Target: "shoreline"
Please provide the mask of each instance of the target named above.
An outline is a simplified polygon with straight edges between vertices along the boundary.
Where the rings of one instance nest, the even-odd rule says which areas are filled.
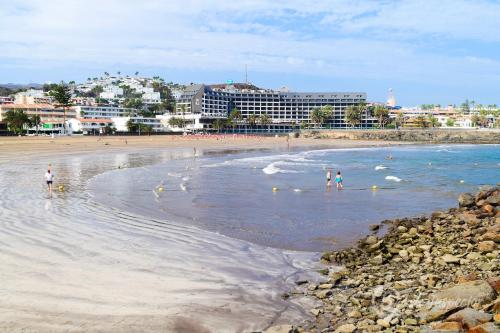
[[[500,266],[499,254],[500,232],[500,186],[486,186],[477,193],[459,195],[459,208],[451,208],[446,211],[436,211],[426,216],[389,220],[370,226],[371,234],[359,240],[358,244],[340,251],[325,252],[320,259],[324,265],[323,278],[319,283],[302,280],[296,282],[296,287],[287,295],[292,299],[298,295],[304,295],[318,301],[317,306],[310,310],[316,319],[296,326],[285,325],[281,327],[285,333],[308,332],[332,332],[343,333],[366,332],[426,332],[430,333],[453,332],[473,332],[492,333],[500,330],[500,276],[498,270]],[[377,235],[383,225],[389,229],[382,235]]]
[[[95,137],[73,138],[65,138],[56,138],[55,143],[50,143],[50,139],[39,142],[40,146],[35,149],[27,149],[28,146],[33,144],[29,140],[23,141],[22,138],[13,138],[13,140],[3,140],[0,137],[0,153],[2,153],[0,160],[0,168],[9,166],[9,162],[13,164],[17,161],[33,161],[33,165],[35,169],[44,167],[43,163],[52,159],[52,161],[59,158],[68,160],[73,158],[78,154],[83,154],[84,160],[88,160],[94,157],[100,158],[100,160],[94,162],[97,166],[100,162],[113,163],[110,159],[113,153],[114,155],[122,153],[134,154],[142,152],[146,147],[148,154],[153,154],[162,151],[166,154],[177,152],[187,158],[192,155],[193,146],[196,144],[198,151],[204,153],[226,154],[228,150],[231,152],[242,152],[247,149],[252,150],[257,150],[262,149],[266,151],[273,150],[280,151],[287,150],[285,138],[266,138],[262,140],[258,138],[231,137],[221,140],[212,139],[208,140],[201,139],[197,140],[183,138],[174,140],[163,140],[161,139],[149,141],[150,137],[136,139],[127,137],[128,144],[123,143],[123,138],[119,138],[115,141],[101,139],[99,142]],[[257,322],[257,317],[248,316],[244,316],[238,320],[237,326],[232,326],[236,330],[231,330],[225,329],[221,330],[216,328],[224,327],[224,321],[229,320],[236,314],[227,313],[225,307],[221,310],[216,311],[217,315],[211,319],[213,309],[209,307],[195,306],[194,308],[190,307],[182,307],[176,308],[180,311],[186,312],[188,317],[177,318],[172,316],[172,312],[168,311],[169,315],[165,317],[165,311],[161,316],[161,310],[158,314],[144,313],[136,315],[142,311],[137,311],[136,314],[117,315],[113,316],[108,314],[104,316],[100,315],[95,315],[90,312],[84,315],[80,315],[74,316],[74,313],[68,313],[68,317],[73,322],[74,328],[82,327],[86,325],[90,328],[88,331],[108,330],[119,329],[126,332],[131,332],[140,331],[146,327],[155,331],[161,329],[160,323],[163,321],[175,332],[183,332],[182,329],[194,332],[231,332],[236,331],[241,332],[245,332],[251,329],[256,330],[261,329],[266,326],[270,326],[274,324],[277,317],[277,322],[282,322],[289,321],[298,315],[298,305],[293,303],[288,303],[287,308],[279,311],[274,316],[276,317],[262,325],[263,315],[262,310],[252,307],[255,305],[263,306],[263,302],[275,302],[276,300],[262,300],[253,293],[249,299],[254,298],[255,304],[250,304],[248,309],[241,308],[242,304],[233,303],[234,300],[224,300],[229,306],[229,308],[233,307],[235,311],[244,311],[241,313],[245,313],[249,310],[258,312],[260,322]],[[308,140],[292,139],[291,149],[312,148],[310,149],[330,148],[371,147],[384,147],[391,146],[391,143],[385,142],[366,142],[339,140],[332,140],[317,142],[321,140]],[[266,257],[275,258],[277,264],[282,260],[277,253],[281,253],[284,257],[283,262],[294,261],[293,256],[287,255],[287,251],[276,251],[276,249],[266,249],[260,246],[250,245],[254,250],[253,256],[257,255]],[[64,324],[58,319],[66,319],[59,312],[47,312],[43,314],[51,318],[51,325],[56,325],[48,328],[43,326],[36,326],[40,329],[35,331],[45,331],[49,332],[63,330]],[[266,264],[260,268],[255,262],[253,267],[258,272],[262,267],[266,267],[266,271],[261,271],[260,274],[268,274],[274,279],[290,279],[292,278],[283,272],[274,271]],[[200,317],[200,325],[191,326],[189,318],[190,312],[197,309],[203,313]],[[23,318],[36,325],[41,325],[39,321],[33,318],[34,313],[28,314],[18,307],[11,307],[19,309],[18,318]],[[245,282],[248,278],[240,279],[240,283],[244,283],[243,287],[237,286],[242,289],[253,288],[262,288],[262,282]],[[285,291],[282,289],[268,289],[265,294],[260,293],[260,297],[272,295],[279,298],[279,293]],[[234,244],[248,244],[238,240],[227,239],[227,249],[237,249],[239,245],[231,245]],[[300,274],[300,262],[299,266],[295,267],[293,274],[307,275],[312,270],[310,266]],[[246,258],[244,255],[234,257],[232,265],[237,268],[237,264]],[[302,309],[310,307],[307,300],[297,299],[297,303],[306,302]],[[76,297],[78,292],[65,299],[60,300],[71,304],[71,297]],[[154,295],[146,295],[146,298],[150,296],[153,303],[158,301]],[[213,236],[213,241],[218,243],[222,239],[218,236]],[[122,320],[124,326],[112,326],[117,324],[116,320]],[[210,260],[202,262],[203,265],[209,265],[214,264]],[[199,303],[207,302],[200,294]],[[11,328],[15,328],[12,331],[16,332],[16,326],[5,326]],[[227,279],[227,272],[224,272],[223,279]],[[100,237],[101,241],[105,243],[105,237]],[[255,274],[250,268],[248,274]],[[126,288],[121,291],[127,295]],[[281,286],[286,285],[294,281],[289,281]],[[114,273],[123,273],[120,269]],[[221,293],[227,292],[223,287]],[[289,306],[296,307],[291,309],[287,310]],[[23,153],[18,153],[20,148]],[[11,315],[16,318],[11,310]],[[200,235],[206,235],[206,231]],[[135,261],[132,265],[138,265]],[[312,281],[310,276],[306,278]],[[162,265],[169,262],[166,260]],[[297,265],[294,263],[287,263],[293,265]],[[97,275],[94,279],[98,281]],[[10,165],[13,169],[16,166]],[[142,278],[137,277],[141,282]],[[117,228],[113,224],[112,228]],[[271,306],[266,303],[266,307]],[[186,278],[191,279],[190,275]],[[231,279],[236,278],[232,275]],[[109,275],[104,278],[108,279]],[[304,279],[302,276],[299,280]],[[154,147],[150,147],[153,143]],[[108,254],[111,258],[115,258]],[[233,283],[239,279],[235,279]],[[112,304],[108,304],[112,308]],[[280,314],[282,310],[284,314]],[[399,143],[394,143],[399,146]],[[223,303],[218,305],[223,306]],[[51,307],[46,307],[47,310]],[[37,316],[41,314],[34,314]],[[105,293],[103,288],[102,292]]]
[[[18,157],[25,156],[56,154],[54,155],[100,152],[124,152],[130,150],[149,149],[170,149],[183,148],[207,150],[220,150],[229,149],[240,151],[247,149],[253,149],[288,150],[286,137],[271,137],[236,135],[201,136],[191,135],[189,136],[79,136],[63,136],[52,139],[48,137],[0,137],[0,152],[6,157],[14,155]],[[289,138],[289,150],[311,147],[312,149],[329,148],[374,147],[385,147],[395,145],[407,145],[413,143],[409,142],[367,140],[332,139]]]

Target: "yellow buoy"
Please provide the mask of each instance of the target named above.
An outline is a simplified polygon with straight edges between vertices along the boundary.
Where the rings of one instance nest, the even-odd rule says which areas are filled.
[[[63,192],[65,188],[64,189],[64,185],[59,185],[58,188],[60,192]]]
[[[163,192],[164,189],[161,185],[158,189],[159,192]]]
[[[277,187],[273,187],[272,190],[273,192],[277,192],[278,190],[278,188]]]
[[[376,190],[378,187],[375,185],[373,185],[372,188],[372,190]]]

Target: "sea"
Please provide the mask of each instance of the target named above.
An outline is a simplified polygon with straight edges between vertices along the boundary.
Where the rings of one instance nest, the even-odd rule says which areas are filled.
[[[140,155],[126,157],[113,169],[99,174],[89,180],[85,186],[94,201],[111,209],[146,217],[135,222],[147,228],[151,220],[191,226],[226,236],[265,246],[289,250],[317,252],[345,248],[369,232],[369,225],[389,219],[422,215],[456,206],[459,193],[476,191],[482,186],[500,183],[500,145],[405,145],[392,147],[329,149],[304,149],[287,151],[263,150],[239,151],[199,151],[193,156],[177,159],[166,159],[150,165],[130,162],[140,160]],[[327,186],[326,171],[331,169],[334,176],[339,170],[343,178],[343,189],[338,190],[334,184]],[[161,223],[155,222],[155,228],[161,228]]]

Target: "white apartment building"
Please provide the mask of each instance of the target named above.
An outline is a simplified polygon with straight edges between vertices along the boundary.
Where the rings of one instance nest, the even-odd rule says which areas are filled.
[[[195,132],[203,130],[204,126],[201,120],[203,115],[199,114],[194,114],[192,113],[183,115],[178,115],[167,113],[163,115],[157,115],[156,118],[160,120],[162,125],[166,131],[173,132]],[[183,119],[186,123],[184,127],[173,126],[168,123],[173,118],[179,118]]]
[[[129,116],[137,114],[138,110],[130,108],[126,108],[107,106],[88,106],[81,105],[73,107],[76,112],[76,116],[77,118],[106,119],[110,119],[116,117],[122,117]]]
[[[123,96],[123,89],[118,86],[114,85],[108,85],[103,87],[103,92],[100,93],[99,97],[105,99],[114,99]]]
[[[152,92],[143,93],[142,97],[142,101],[146,104],[159,104],[161,103],[161,99],[160,94],[161,93],[152,91]]]
[[[152,118],[136,116],[132,117],[121,117],[111,118],[114,124],[117,131],[122,132],[128,132],[127,124],[129,120],[136,124],[141,124],[151,126],[154,132],[160,132],[166,130],[162,124],[160,119],[156,118]]]
[[[17,104],[51,104],[54,100],[52,96],[47,96],[43,90],[31,89],[29,89],[29,90],[17,93],[14,96],[14,103]]]

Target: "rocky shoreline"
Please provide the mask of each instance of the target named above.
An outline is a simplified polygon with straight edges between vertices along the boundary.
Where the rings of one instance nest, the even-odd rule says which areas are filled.
[[[265,333],[332,332],[342,333],[363,332],[456,332],[487,333],[500,332],[500,263],[498,245],[500,241],[500,187],[486,187],[474,195],[462,194],[459,198],[459,207],[433,213],[424,217],[398,219],[371,226],[372,234],[360,240],[357,246],[340,251],[324,253],[321,259],[325,265],[324,278],[320,283],[297,281],[297,288],[286,297],[305,296],[314,299],[318,305],[310,310],[315,319],[297,326],[284,325],[268,328]],[[382,229],[387,229],[386,234],[378,236]]]
[[[443,143],[480,144],[496,144],[500,143],[500,130],[496,129],[485,129],[481,130],[473,129],[440,129],[434,128],[432,129],[392,129],[388,130],[384,129],[354,130],[305,130],[301,132],[301,136],[306,138],[327,139],[371,140],[401,142],[428,143],[432,143],[436,144]]]

